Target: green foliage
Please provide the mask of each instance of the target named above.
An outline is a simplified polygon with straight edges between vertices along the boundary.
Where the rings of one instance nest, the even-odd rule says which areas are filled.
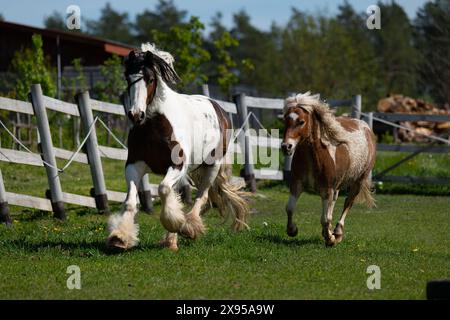
[[[46,16],[44,19],[44,24],[45,28],[52,29],[60,30],[64,31],[68,31],[67,27],[66,26],[65,20],[63,16],[60,12],[56,11],[54,11],[50,16]]]
[[[132,24],[129,20],[128,13],[120,13],[114,10],[110,4],[111,3],[107,3],[101,11],[101,15],[99,19],[93,20],[87,20],[86,23],[87,33],[96,36],[128,44],[131,44],[135,42],[132,33]]]
[[[175,64],[175,68],[181,79],[180,87],[182,88],[192,84],[202,84],[206,82],[209,77],[201,71],[202,64],[210,60],[210,53],[204,49],[204,43],[202,35],[202,30],[204,30],[204,26],[197,17],[192,16],[189,22],[172,26],[167,33],[162,32],[158,30],[152,30],[153,38],[154,42],[160,47],[174,55],[176,60]]]
[[[40,83],[44,94],[53,97],[56,93],[56,88],[54,80],[51,75],[49,64],[44,57],[43,48],[42,50],[43,43],[41,35],[32,35],[32,47],[23,49],[19,51],[15,52],[14,56],[11,62],[11,72],[16,73],[16,83],[13,95],[16,99],[27,100],[29,91],[32,84]]]
[[[437,0],[425,3],[423,7],[417,12],[415,23],[416,32],[415,36],[416,46],[421,53],[420,74],[420,86],[422,90],[432,95],[435,101],[442,104],[450,102],[450,6],[450,0]]]
[[[168,33],[172,27],[186,22],[187,11],[178,9],[172,0],[160,0],[153,11],[146,10],[142,13],[137,15],[133,27],[137,34],[136,38],[139,43],[149,42],[153,37],[153,30],[157,30],[162,33]]]
[[[395,142],[394,136],[393,136],[391,132],[387,131],[383,133],[379,142],[381,143],[388,144],[394,144]]]
[[[394,2],[386,4],[379,2],[378,5],[382,13],[382,24],[380,30],[373,30],[372,34],[374,41],[374,45],[376,53],[380,60],[379,64],[382,69],[383,80],[386,87],[386,94],[393,93],[401,93],[405,95],[414,96],[416,92],[418,56],[418,53],[413,43],[413,28],[403,8]]]
[[[74,101],[74,97],[78,91],[82,92],[83,91],[88,90],[88,86],[86,77],[83,69],[82,62],[81,58],[77,58],[72,61],[73,68],[77,75],[76,77],[70,79],[64,78],[62,80],[63,87],[65,87],[63,101]]]
[[[231,36],[229,32],[226,31],[221,34],[219,39],[214,42],[214,46],[216,50],[217,58],[220,62],[217,66],[218,79],[217,80],[220,87],[223,92],[229,94],[232,86],[238,82],[238,76],[232,72],[232,69],[237,67],[237,63],[233,59],[230,54],[228,49],[231,47],[235,47],[239,45],[239,42]]]
[[[110,102],[116,103],[120,103],[119,97],[124,91],[126,87],[126,82],[124,78],[123,73],[122,59],[118,55],[113,55],[108,59],[106,60],[103,66],[101,66],[101,74],[104,78],[104,81],[100,81],[96,83],[94,90],[95,93],[100,100]]]

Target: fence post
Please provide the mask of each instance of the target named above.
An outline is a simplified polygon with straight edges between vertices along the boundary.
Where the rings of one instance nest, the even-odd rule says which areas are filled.
[[[208,84],[203,84],[202,87],[202,91],[203,95],[208,96],[206,97],[210,97],[209,87]]]
[[[0,223],[2,222],[6,224],[8,226],[12,224],[12,221],[9,213],[9,209],[8,204],[6,198],[6,193],[3,181],[1,169],[0,172]]]
[[[141,180],[138,193],[141,209],[147,213],[152,213],[153,211],[153,202],[151,194],[151,190],[149,180],[148,174],[145,174]]]
[[[351,117],[359,119],[360,117],[362,108],[361,107],[361,95],[355,95],[352,100],[351,113]]]
[[[153,212],[153,201],[151,193],[151,189],[149,181],[149,175],[145,174],[141,180],[138,189],[138,195],[140,203],[141,208],[144,212],[151,213]],[[130,120],[129,120],[127,115],[130,108],[128,105],[128,93],[124,92],[120,97],[125,113],[125,117],[127,120],[127,125],[128,131],[131,129],[132,125]]]
[[[100,213],[107,212],[108,210],[108,202],[106,192],[106,188],[100,155],[98,148],[98,144],[95,127],[94,127],[86,141],[86,150],[91,173],[94,189],[93,195],[95,199],[96,206]],[[76,95],[75,99],[78,105],[78,107],[85,134],[87,134],[93,125],[95,126],[92,110],[90,104],[90,99],[88,90]]]
[[[240,93],[234,97],[235,103],[236,103],[239,121],[239,127],[243,129],[244,136],[241,140],[241,147],[243,146],[244,155],[245,159],[244,170],[243,175],[247,185],[252,192],[256,192],[256,182],[254,172],[253,159],[252,154],[252,148],[250,144],[249,129],[249,124],[247,120],[248,112],[244,93]]]
[[[56,163],[49,124],[45,106],[44,107],[42,90],[40,84],[33,84],[31,87],[31,100],[35,116],[36,114],[37,124],[39,132],[41,156],[45,162],[51,165],[44,164],[46,170],[50,191],[49,193],[53,212],[55,217],[62,220],[66,219],[64,208],[63,195],[57,169],[56,168]]]

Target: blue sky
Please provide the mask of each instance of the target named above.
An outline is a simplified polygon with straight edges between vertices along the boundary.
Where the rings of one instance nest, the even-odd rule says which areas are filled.
[[[175,0],[177,7],[185,9],[192,15],[199,16],[202,22],[206,24],[210,22],[212,16],[219,10],[224,14],[223,22],[229,27],[232,23],[232,14],[244,8],[251,17],[253,24],[262,29],[268,30],[273,21],[281,25],[287,22],[290,16],[292,7],[312,13],[320,12],[329,15],[335,15],[338,6],[344,0],[216,0]],[[10,0],[0,0],[0,12],[7,21],[16,22],[36,26],[43,26],[43,20],[46,15],[50,15],[55,10],[64,14],[68,5],[75,4],[81,8],[82,17],[92,19],[98,18],[100,14],[100,9],[109,1],[105,0]],[[132,19],[146,8],[153,9],[158,1],[154,0],[109,0],[115,10],[128,12]],[[410,18],[414,17],[416,11],[427,1],[423,0],[396,0],[405,10]],[[350,2],[357,11],[365,11],[369,5],[374,4],[379,0],[350,0]],[[391,0],[384,0],[381,2],[391,2]]]

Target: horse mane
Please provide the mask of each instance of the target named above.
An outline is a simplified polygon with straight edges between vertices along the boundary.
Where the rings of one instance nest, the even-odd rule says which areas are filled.
[[[299,94],[286,98],[284,106],[284,113],[285,115],[290,107],[298,107],[303,109],[310,114],[312,119],[316,119],[319,125],[320,130],[317,133],[320,140],[326,144],[329,143],[336,145],[343,143],[348,143],[349,139],[347,132],[336,119],[328,104],[320,100],[320,94],[312,95],[309,91],[303,94]]]
[[[153,44],[148,42],[146,43],[142,43],[141,46],[141,52],[150,52],[154,55],[155,55],[163,59],[170,67],[174,69],[174,64],[175,60],[173,56],[173,55],[168,52],[161,50],[158,49],[155,44]]]
[[[154,70],[159,74],[166,83],[176,84],[180,79],[173,66],[175,60],[170,53],[157,49],[154,44],[146,43],[141,45],[141,50],[131,51],[129,55],[124,61],[126,70],[126,73],[136,73],[146,67],[152,68]]]

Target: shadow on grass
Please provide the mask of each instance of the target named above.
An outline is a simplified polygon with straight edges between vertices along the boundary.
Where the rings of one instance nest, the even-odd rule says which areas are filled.
[[[273,244],[288,246],[325,246],[322,238],[318,236],[314,236],[306,238],[286,238],[276,234],[262,234],[255,237],[257,241],[264,242],[269,242]]]
[[[136,251],[141,251],[163,249],[158,243],[150,244],[140,244],[137,247],[130,250],[125,250],[108,248],[105,241],[95,240],[91,242],[84,241],[70,242],[61,242],[49,241],[47,240],[36,243],[25,242],[20,240],[14,240],[10,241],[2,241],[2,247],[10,247],[19,248],[32,254],[44,249],[51,249],[63,251],[68,251],[72,254],[83,257],[84,256],[92,256],[92,250],[98,251],[100,253],[106,255],[113,255],[130,253]],[[86,252],[79,252],[80,250]]]

